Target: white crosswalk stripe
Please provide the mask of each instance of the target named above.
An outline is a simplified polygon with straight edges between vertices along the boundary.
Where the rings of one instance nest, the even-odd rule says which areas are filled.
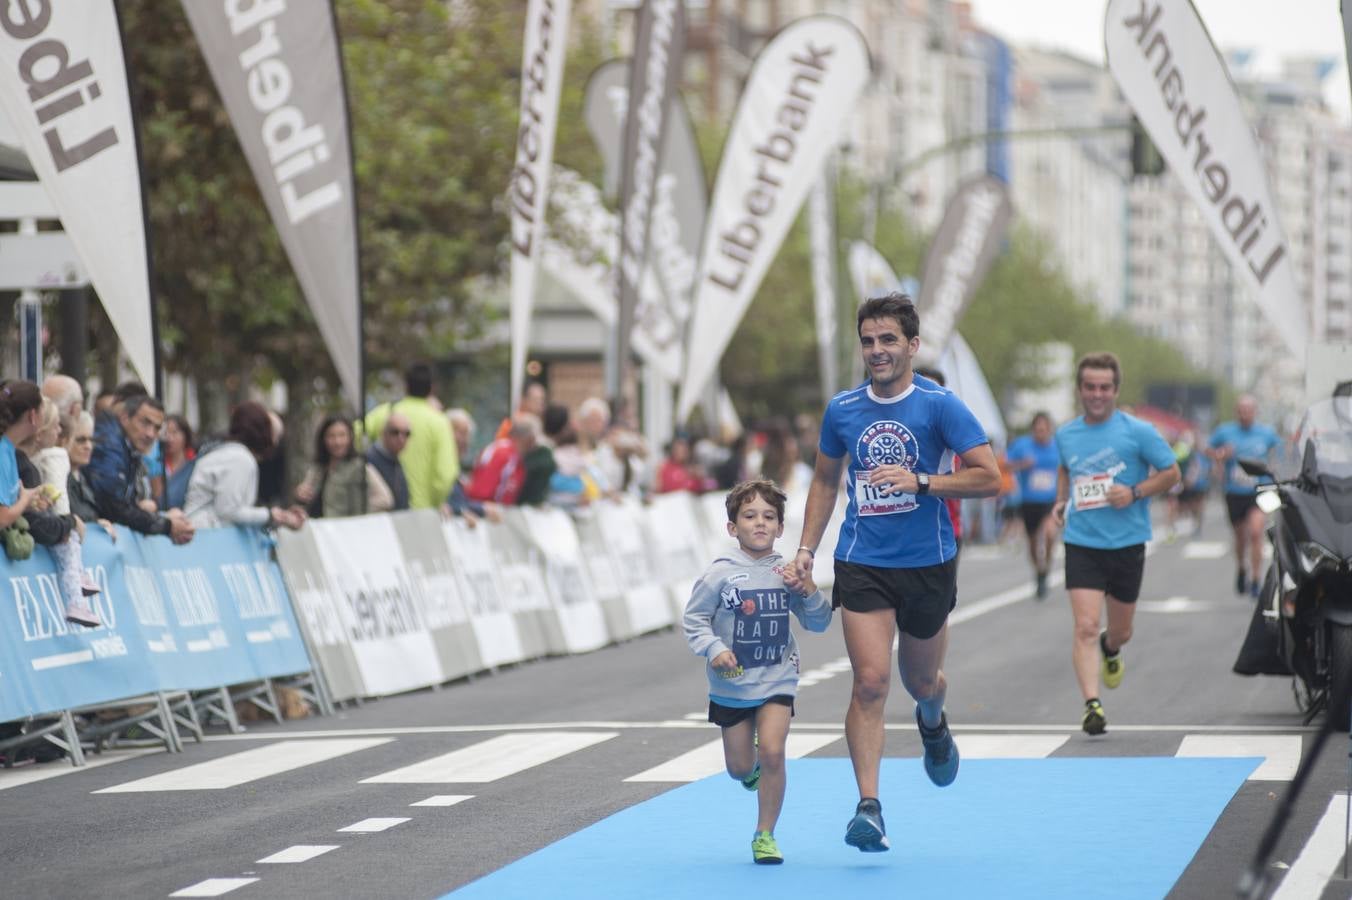
[[[538,732],[503,735],[442,755],[364,779],[360,783],[428,784],[451,783],[482,783],[495,781],[616,737],[618,732]]]
[[[294,740],[284,741],[94,791],[98,794],[169,791],[214,790],[232,787],[390,742],[393,738],[348,738],[324,740]]]
[[[696,781],[723,771],[725,767],[722,743],[721,739],[700,746],[657,766],[626,778],[625,782],[687,782]],[[836,741],[842,736],[838,734],[791,733],[787,737],[786,757],[790,759],[800,758]]]
[[[258,881],[256,877],[248,878],[210,878],[168,895],[174,898],[182,897],[187,898],[217,897]]]
[[[970,760],[975,759],[1039,759],[1048,757],[1066,743],[1068,736],[1053,734],[957,734],[954,738],[962,758]]]
[[[1247,779],[1253,781],[1291,781],[1300,762],[1303,739],[1298,735],[1185,735],[1175,756],[1182,757],[1205,757],[1218,758],[1263,757],[1264,761]]]

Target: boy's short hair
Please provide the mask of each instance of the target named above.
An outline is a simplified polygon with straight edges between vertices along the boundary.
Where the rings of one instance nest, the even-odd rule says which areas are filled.
[[[769,479],[753,479],[740,482],[729,491],[725,504],[729,522],[735,522],[742,505],[759,495],[776,510],[778,518],[783,522],[787,496],[781,488]]]

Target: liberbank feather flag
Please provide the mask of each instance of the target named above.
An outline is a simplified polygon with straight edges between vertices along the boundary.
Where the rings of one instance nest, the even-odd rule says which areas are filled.
[[[834,168],[829,162],[812,189],[809,199],[809,233],[811,272],[813,284],[814,306],[821,383],[825,402],[830,399],[839,388],[839,348],[837,344],[837,308],[835,288],[837,279],[837,251],[834,200],[835,185]]]
[[[622,383],[628,368],[630,340],[634,324],[640,281],[651,241],[649,226],[653,215],[660,155],[670,116],[671,98],[677,95],[685,44],[685,0],[644,0],[636,20],[634,52],[630,67],[628,99],[625,123],[619,192],[620,246],[617,286],[619,313],[617,333],[617,369]]]
[[[671,352],[677,355],[676,373],[667,380],[677,383],[684,354],[684,337],[689,320],[697,257],[707,212],[707,194],[703,167],[690,118],[678,91],[669,97],[668,121],[661,148],[648,236],[647,271],[654,273],[660,290],[654,292],[644,287],[650,276],[645,274],[639,288],[632,338],[635,349],[645,360],[652,361],[652,354],[641,349],[641,344],[658,348],[664,361],[662,372],[668,372],[665,361]],[[618,183],[623,125],[628,110],[628,60],[611,60],[599,66],[589,78],[584,103],[584,117],[603,161],[607,186]],[[597,258],[612,259],[619,257],[615,247],[597,249]],[[608,225],[609,230],[591,232],[588,243],[616,229]],[[617,317],[611,314],[604,320],[610,322]]]
[[[0,4],[0,101],[84,265],[133,368],[145,384],[156,384],[156,356],[139,157],[117,16],[112,0],[89,0],[81,3],[25,2]]]
[[[1190,0],[1109,0],[1105,15],[1105,42],[1108,66],[1124,95],[1179,182],[1197,204],[1216,239],[1237,272],[1249,286],[1262,313],[1292,353],[1303,360],[1307,338],[1307,311],[1299,297],[1288,247],[1270,191],[1258,146],[1225,66]]]
[[[571,0],[529,0],[523,50],[520,114],[515,161],[509,191],[511,246],[510,330],[511,340],[511,401],[513,409],[523,387],[540,253],[544,237],[545,215],[566,54]]]
[[[332,360],[345,395],[354,410],[362,409],[361,299],[353,173],[342,65],[331,5],[327,2],[289,3],[284,0],[256,0],[250,3],[183,0],[182,4],[265,203]]]
[[[678,402],[677,419],[686,419],[714,373],[726,347],[826,159],[869,76],[869,51],[859,31],[850,22],[831,16],[812,16],[790,23],[760,52],[753,66],[723,151],[703,243],[685,373]]]
[[[987,174],[963,181],[953,196],[927,253],[916,308],[921,318],[922,339],[917,361],[922,365],[935,363],[944,352],[962,314],[1002,245],[1012,214],[1008,188],[1001,180]]]

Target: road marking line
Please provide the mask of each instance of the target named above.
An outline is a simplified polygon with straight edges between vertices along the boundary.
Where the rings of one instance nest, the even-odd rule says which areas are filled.
[[[361,783],[435,784],[442,783],[484,783],[498,780],[616,737],[616,732],[589,733],[583,732],[543,732],[532,734],[507,734],[362,780]]]
[[[702,745],[655,767],[626,778],[625,782],[693,782],[726,770],[722,743],[720,739]],[[804,734],[790,733],[787,738],[786,749],[786,759],[798,759],[838,740],[842,734]]]
[[[337,830],[341,833],[377,833],[411,820],[409,817],[376,817],[363,820]]]
[[[259,864],[291,864],[305,862],[336,849],[342,845],[294,845],[255,862]]]
[[[1271,896],[1271,900],[1304,900],[1322,895],[1333,876],[1347,848],[1343,841],[1348,802],[1347,793],[1335,793],[1326,810],[1295,861]]]
[[[1299,735],[1189,735],[1184,737],[1176,753],[1177,757],[1264,757],[1264,762],[1249,775],[1247,781],[1292,781],[1300,761],[1303,741]]]
[[[217,897],[260,880],[256,878],[210,878],[170,894],[169,897]]]
[[[1228,551],[1226,542],[1218,541],[1191,541],[1184,546],[1181,554],[1183,559],[1216,559],[1223,558]]]
[[[1004,734],[1000,735],[978,734],[962,734],[954,739],[964,759],[1042,759],[1048,757],[1068,741],[1069,735],[1043,734]]]
[[[425,799],[410,804],[411,807],[449,807],[470,799],[473,799],[473,795],[434,795]]]
[[[358,738],[319,740],[287,740],[220,758],[120,784],[92,792],[96,794],[167,791],[214,790],[232,787],[390,742],[393,738]]]
[[[162,753],[167,752],[161,747],[121,751],[107,751],[99,755],[85,754],[86,766],[78,767],[69,764],[56,766],[34,766],[12,770],[0,770],[0,791],[57,777],[84,772],[91,769],[154,753]]]

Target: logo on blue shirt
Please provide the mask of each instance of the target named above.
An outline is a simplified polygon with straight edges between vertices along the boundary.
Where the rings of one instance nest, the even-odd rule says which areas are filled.
[[[919,453],[916,438],[906,426],[896,421],[885,420],[876,422],[864,429],[859,440],[858,456],[868,469],[886,465],[899,465],[913,471],[918,463]]]

